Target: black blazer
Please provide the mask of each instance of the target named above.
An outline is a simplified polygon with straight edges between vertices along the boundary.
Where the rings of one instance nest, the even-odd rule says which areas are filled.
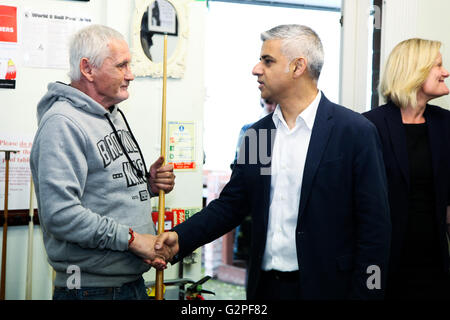
[[[400,109],[394,103],[390,102],[363,114],[377,127],[383,146],[383,154],[388,181],[390,212],[391,210],[392,232],[390,266],[389,271],[394,274],[397,270],[408,220],[408,194],[410,186],[409,164],[405,130],[403,126]],[[434,177],[435,203],[435,212],[439,233],[440,251],[444,262],[443,271],[447,273],[449,268],[449,252],[446,234],[447,230],[446,221],[446,208],[450,203],[450,119],[450,112],[437,106],[427,105],[424,114],[425,119],[428,124],[429,142],[431,152]]]
[[[382,298],[389,251],[390,234],[391,230],[388,205],[387,187],[379,137],[373,124],[362,116],[350,110],[332,103],[323,95],[319,104],[305,163],[295,238],[295,243],[300,274],[301,296],[306,299]],[[239,161],[235,164],[230,180],[221,193],[219,198],[213,201],[204,209],[174,229],[179,235],[180,257],[187,255],[198,247],[215,239],[239,225],[249,211],[252,217],[251,246],[248,271],[247,298],[254,299],[258,285],[266,242],[270,201],[270,173],[272,142],[276,132],[271,114],[256,123],[246,132],[246,136],[256,137],[257,144],[242,143],[240,154],[246,153],[247,162]],[[368,288],[367,281],[374,271],[367,270],[370,265],[376,265],[381,269],[380,290]],[[257,149],[258,159],[253,157]]]

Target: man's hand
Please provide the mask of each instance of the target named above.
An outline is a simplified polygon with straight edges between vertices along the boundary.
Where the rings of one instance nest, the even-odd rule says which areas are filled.
[[[156,253],[154,248],[155,246],[156,236],[149,234],[141,234],[134,232],[135,240],[129,245],[129,250],[138,256],[144,259],[144,261],[159,270],[164,270],[167,266],[166,261],[173,258],[173,256],[168,248],[162,247]]]
[[[171,261],[176,254],[177,254],[179,250],[178,235],[177,233],[172,231],[173,232],[165,232],[157,236],[155,243],[155,252],[158,254],[163,254],[164,251],[165,253],[165,249],[169,251],[170,252],[170,256],[167,261]]]
[[[173,172],[173,166],[169,165],[161,166],[164,162],[164,158],[161,156],[151,165],[150,169],[150,173],[149,182],[151,190],[154,194],[158,194],[161,189],[167,193],[173,190],[175,183],[175,176]]]
[[[166,261],[169,262],[173,259],[173,257],[179,252],[178,235],[176,232],[165,232],[156,237],[154,249],[157,255],[163,255],[166,257]],[[144,259],[144,263],[145,262],[149,264],[154,265],[154,261],[150,259]],[[166,253],[170,253],[167,257]]]

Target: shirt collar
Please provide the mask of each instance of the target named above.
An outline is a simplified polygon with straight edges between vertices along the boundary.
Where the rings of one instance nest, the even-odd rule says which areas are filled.
[[[322,95],[320,89],[315,98],[298,116],[296,120],[296,125],[301,118],[309,129],[312,130],[314,123],[317,111]],[[274,123],[276,128],[282,123],[287,128],[288,128],[287,124],[284,118],[279,105],[277,105],[272,117]]]

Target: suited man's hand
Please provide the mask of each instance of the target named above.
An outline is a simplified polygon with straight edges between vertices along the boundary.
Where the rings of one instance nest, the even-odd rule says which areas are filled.
[[[179,249],[178,240],[178,234],[175,232],[165,232],[155,238],[155,244],[154,249],[156,256],[164,256],[166,262],[171,262],[174,256],[178,253]],[[160,261],[156,260],[148,259],[144,259],[144,262],[153,266],[159,270],[161,266]],[[165,265],[163,269],[167,268]]]
[[[155,243],[155,253],[159,253],[166,248],[170,251],[170,256],[167,260],[167,261],[171,261],[176,254],[177,254],[179,250],[178,235],[176,232],[164,232],[157,237]]]

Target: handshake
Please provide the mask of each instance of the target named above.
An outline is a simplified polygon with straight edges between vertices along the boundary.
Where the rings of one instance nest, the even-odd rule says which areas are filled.
[[[171,262],[173,258],[177,253],[179,249],[178,242],[178,234],[175,232],[165,232],[158,236],[147,234],[139,234],[134,231],[134,239],[127,249],[143,259],[144,262],[152,266],[158,270],[164,270],[167,266],[167,262]],[[161,156],[154,162],[150,168],[148,182],[153,193],[157,195],[161,189],[168,193],[174,188],[175,182],[175,177],[172,164],[163,166],[164,162],[164,157]]]
[[[163,270],[167,268],[167,263],[172,261],[173,257],[179,252],[178,235],[176,232],[165,232],[157,236],[149,234],[139,234],[135,232],[134,233],[135,238],[129,247],[129,250],[138,256],[142,258],[144,262],[152,266],[158,270]]]

